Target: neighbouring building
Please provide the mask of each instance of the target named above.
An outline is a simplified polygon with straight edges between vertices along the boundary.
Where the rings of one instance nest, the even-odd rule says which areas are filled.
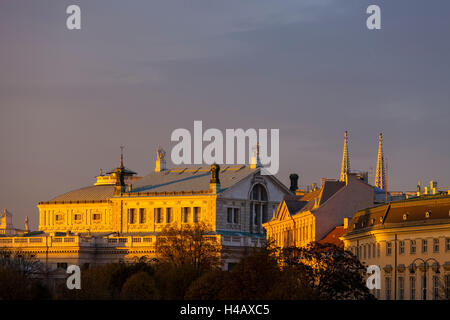
[[[94,185],[65,193],[47,201],[39,203],[39,231],[30,232],[22,236],[8,236],[0,237],[0,247],[14,248],[30,252],[51,267],[65,267],[69,265],[98,264],[121,261],[131,261],[142,256],[156,258],[155,243],[159,232],[166,226],[171,224],[180,227],[184,225],[205,222],[211,227],[210,237],[215,237],[228,257],[223,261],[225,269],[231,268],[249,248],[263,245],[266,238],[262,223],[270,220],[275,209],[283,196],[291,192],[282,183],[273,176],[260,174],[262,169],[256,162],[249,165],[197,166],[166,169],[165,152],[158,148],[155,170],[142,178],[136,177],[136,173],[124,167],[122,155],[119,167],[106,174],[100,173]]]
[[[22,235],[28,232],[28,217],[26,217],[25,222],[25,229],[18,229],[14,227],[13,222],[13,215],[5,208],[4,207],[3,212],[0,213],[0,236],[5,236]]]
[[[352,217],[355,212],[361,209],[372,206],[377,200],[377,192],[381,192],[381,189],[368,185],[368,172],[351,172],[348,139],[348,134],[345,130],[340,176],[338,180],[322,178],[320,188],[314,185],[312,189],[306,191],[298,189],[298,174],[291,174],[291,185],[290,189],[293,194],[285,196],[278,206],[276,212],[271,220],[263,225],[267,232],[267,236],[275,241],[276,245],[281,247],[294,246],[300,247],[316,241],[321,242],[329,241],[338,245],[343,245],[339,238],[345,230],[348,219]],[[384,175],[384,170],[380,169],[380,175]]]
[[[262,225],[266,230],[268,239],[274,240],[277,246],[283,247],[294,246],[301,247],[306,245],[311,242],[319,241],[327,237],[331,239],[330,233],[339,232],[336,228],[341,226],[344,220],[352,217],[355,212],[363,208],[369,207],[373,205],[374,197],[374,192],[373,187],[369,185],[362,180],[355,174],[347,173],[345,181],[323,179],[321,187],[302,195],[286,195],[278,206],[273,218]],[[339,245],[339,241],[331,241]]]
[[[387,300],[450,299],[450,195],[423,195],[419,197],[384,204],[358,211],[354,216],[349,226],[347,233],[341,237],[347,250],[352,251],[365,266],[374,265],[379,266],[381,271],[380,278],[380,289],[373,289],[373,293],[377,298]]]

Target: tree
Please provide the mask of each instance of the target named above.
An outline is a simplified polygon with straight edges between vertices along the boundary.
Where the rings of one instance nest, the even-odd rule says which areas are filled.
[[[310,279],[308,274],[303,266],[289,266],[282,269],[277,280],[267,294],[267,298],[274,300],[314,300],[318,299],[316,292],[311,288],[310,283]]]
[[[0,268],[11,268],[15,270],[21,274],[26,277],[36,276],[42,274],[44,268],[41,262],[32,254],[28,252],[24,251],[19,248],[12,250],[9,248],[0,248]]]
[[[156,267],[155,277],[157,288],[158,288],[162,299],[167,300],[180,300],[184,299],[186,293],[191,284],[201,275],[201,270],[197,269],[192,264],[186,264],[178,266],[162,262],[160,262]]]
[[[43,265],[32,255],[19,249],[12,250],[8,248],[0,248],[0,300],[47,299],[52,298],[49,290],[40,279],[44,272]]]
[[[305,278],[309,283],[309,287],[313,289],[314,295],[321,299],[333,300],[366,299],[375,299],[365,284],[363,277],[366,271],[365,268],[357,258],[351,252],[332,244],[322,244],[315,242],[301,248],[293,247],[285,248],[282,253],[282,265],[286,268],[300,267],[305,274]]]
[[[218,300],[221,292],[226,285],[227,274],[225,271],[217,270],[207,272],[202,275],[194,281],[192,282],[187,291],[184,298],[188,300]]]
[[[188,225],[178,228],[172,225],[167,227],[158,235],[156,243],[156,250],[162,262],[178,267],[185,265],[191,265],[198,270],[219,268],[220,264],[220,259],[221,247],[215,236],[210,234],[210,230],[206,224],[202,223],[197,223],[193,225]]]
[[[269,294],[274,286],[280,278],[280,268],[278,264],[276,250],[269,244],[262,248],[253,248],[253,251],[247,256],[242,258],[240,262],[233,267],[232,271],[226,275],[225,284],[219,295],[220,299],[233,300],[253,300],[270,299]]]
[[[159,295],[155,285],[154,279],[145,271],[141,271],[132,275],[127,279],[122,288],[121,295],[121,299],[132,300],[153,300],[158,299]]]

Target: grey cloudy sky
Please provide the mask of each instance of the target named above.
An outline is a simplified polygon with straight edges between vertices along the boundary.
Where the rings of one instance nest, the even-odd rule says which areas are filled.
[[[392,190],[413,190],[419,179],[425,182],[436,178],[440,185],[450,186],[449,120],[450,116],[450,1],[280,0],[221,0],[47,1],[1,0],[0,5],[0,182],[0,207],[5,207],[15,214],[14,223],[20,227],[27,214],[33,227],[37,226],[37,202],[48,200],[58,194],[93,183],[99,168],[113,168],[119,161],[119,145],[126,145],[126,166],[143,175],[153,170],[157,144],[171,150],[170,133],[177,128],[193,129],[193,120],[202,120],[204,128],[280,128],[280,178],[286,184],[289,172],[299,172],[302,185],[319,182],[321,177],[338,178],[344,130],[349,130],[352,169],[368,170],[376,166],[377,134],[383,131],[385,152],[389,165],[389,185]],[[66,7],[71,4],[79,4],[82,11],[82,31],[66,30]],[[365,25],[368,4],[379,4],[382,11],[382,30],[370,32]]]

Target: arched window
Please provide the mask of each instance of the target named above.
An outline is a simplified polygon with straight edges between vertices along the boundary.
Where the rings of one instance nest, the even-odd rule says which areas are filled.
[[[251,214],[250,216],[251,220],[250,222],[251,230],[258,232],[261,232],[262,230],[261,224],[268,221],[268,197],[266,189],[262,184],[255,184],[252,189],[250,193],[250,208]]]

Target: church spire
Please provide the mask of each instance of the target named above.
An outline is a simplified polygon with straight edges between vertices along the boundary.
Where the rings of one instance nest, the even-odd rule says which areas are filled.
[[[343,153],[342,158],[342,162],[340,176],[340,181],[346,181],[346,177],[349,172],[350,174],[350,164],[348,148],[348,136],[347,131],[345,131],[344,142]]]
[[[382,190],[386,190],[387,188],[386,178],[385,173],[385,165],[383,149],[383,140],[382,133],[380,133],[378,139],[378,150],[377,163],[375,180],[374,185],[378,188]]]

